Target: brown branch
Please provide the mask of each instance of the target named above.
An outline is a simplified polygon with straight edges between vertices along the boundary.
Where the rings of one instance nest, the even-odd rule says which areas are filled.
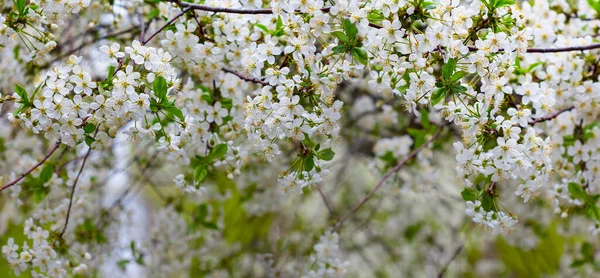
[[[260,14],[273,14],[273,9],[246,9],[218,7],[210,6],[206,5],[196,4],[174,0],[169,0],[167,1],[172,2],[182,7],[193,8],[191,9],[210,12],[219,13],[244,14],[251,14],[255,15]],[[332,7],[327,7],[319,9],[323,12],[328,13]],[[298,13],[301,11],[295,11]]]
[[[443,267],[438,274],[437,277],[440,278],[444,277],[445,273],[452,262],[456,259],[463,249],[465,244],[465,242],[463,242],[454,252],[452,256],[449,260]]]
[[[82,162],[81,166],[75,179],[72,188],[70,196],[69,204],[66,217],[65,223],[63,228],[59,236],[61,238],[62,238],[67,229],[72,206],[74,195],[78,181],[81,175],[87,160],[92,150],[90,146]]]
[[[332,207],[329,201],[326,196],[322,191],[318,185],[316,185],[316,188],[323,200],[329,212],[330,216],[333,215],[334,212]]]
[[[184,15],[186,13],[191,10],[191,7],[187,7],[179,13],[179,14],[172,18],[155,32],[147,39],[142,41],[141,45],[145,45],[151,40],[158,34],[167,27],[180,17]]]
[[[57,141],[55,145],[46,156],[35,165],[25,172],[20,175],[19,177],[3,186],[0,188],[0,192],[14,185],[20,181],[32,172],[43,164],[60,146],[61,144],[61,140]]]
[[[563,113],[571,110],[574,109],[574,106],[571,106],[564,109],[560,110],[555,113],[548,116],[536,119],[528,123],[532,126],[538,123],[551,120],[557,117],[561,114]]]
[[[425,148],[425,146],[432,142],[440,135],[443,128],[438,126],[438,129],[434,135],[424,143],[420,146],[414,150],[385,174],[372,190],[358,203],[343,217],[338,221],[334,228],[335,229],[340,228],[343,224],[350,216],[364,205],[384,183],[389,178],[396,172],[413,158],[421,151]]]
[[[246,76],[245,76],[238,72],[224,67],[223,66],[222,71],[233,74],[239,78],[245,81],[254,83],[259,84],[265,86],[269,85],[269,83],[265,81],[263,81],[259,79]]]

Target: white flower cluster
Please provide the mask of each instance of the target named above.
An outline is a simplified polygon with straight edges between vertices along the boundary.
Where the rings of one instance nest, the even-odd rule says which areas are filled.
[[[28,241],[23,242],[22,245],[15,244],[14,239],[10,238],[7,244],[2,247],[2,252],[5,256],[12,267],[16,275],[20,275],[20,273],[28,271],[34,277],[67,277],[68,272],[67,269],[69,262],[61,261],[51,242],[49,242],[49,232],[34,224],[33,219],[29,218],[25,223],[24,234],[33,246],[29,247]],[[87,266],[82,263],[73,269],[73,274],[84,275],[87,273]],[[87,259],[91,259],[91,255],[87,254]]]
[[[310,267],[308,271],[301,277],[341,277],[345,275],[349,262],[342,260],[341,253],[339,246],[339,235],[335,232],[328,231],[321,235],[317,244],[315,244],[314,249],[315,253],[310,255],[309,263]]]

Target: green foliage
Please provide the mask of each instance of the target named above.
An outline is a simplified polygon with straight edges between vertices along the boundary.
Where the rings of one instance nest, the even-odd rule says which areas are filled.
[[[85,218],[84,221],[75,228],[75,236],[78,242],[87,243],[96,243],[100,244],[109,242],[108,240],[102,231],[97,228],[95,224],[95,221],[90,218]]]
[[[556,273],[560,266],[560,260],[565,248],[565,238],[558,233],[556,223],[552,223],[546,230],[538,234],[539,240],[537,246],[532,249],[528,250],[515,246],[509,245],[502,237],[498,237],[496,241],[496,247],[501,258],[510,273],[517,277],[541,277]]]
[[[451,57],[442,67],[441,78],[440,82],[436,82],[436,87],[431,94],[430,100],[432,105],[436,105],[442,101],[448,96],[452,95],[454,93],[460,93],[464,92],[468,89],[460,84],[460,79],[468,73],[460,70],[455,72],[457,60]]]

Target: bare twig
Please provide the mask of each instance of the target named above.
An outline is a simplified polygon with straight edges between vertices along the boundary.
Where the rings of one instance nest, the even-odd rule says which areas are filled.
[[[191,7],[188,7],[183,10],[177,15],[172,18],[155,32],[147,39],[141,42],[143,43],[140,44],[145,45],[151,40],[158,34],[167,27],[180,17],[184,15],[186,13],[191,10]]]
[[[528,123],[532,126],[534,125],[542,122],[551,120],[557,117],[561,114],[563,113],[571,110],[574,109],[574,106],[571,106],[564,109],[560,110],[555,113],[548,116],[536,119]]]
[[[338,221],[334,228],[335,229],[340,228],[347,219],[355,212],[363,206],[386,181],[390,177],[425,148],[425,146],[432,142],[440,135],[443,128],[439,127],[435,134],[428,140],[420,146],[414,150],[402,160],[395,166],[387,172],[370,192],[359,202],[343,217]]]
[[[325,195],[320,188],[321,187],[317,185],[316,188],[323,200],[328,210],[330,215],[333,215],[334,212],[332,207],[328,199]]]
[[[3,186],[0,188],[0,192],[12,186],[20,181],[32,172],[43,164],[60,146],[61,144],[60,140],[59,140],[46,156],[35,165],[25,172],[20,175],[19,177]]]
[[[71,212],[73,200],[76,189],[77,184],[85,165],[88,158],[92,150],[90,146],[82,162],[81,166],[75,179],[72,187],[71,192],[68,209],[64,226],[59,236],[62,238],[68,226],[70,214]]]
[[[454,252],[452,256],[449,260],[443,267],[438,274],[438,276],[436,277],[440,278],[444,277],[445,273],[452,262],[456,259],[463,249],[465,244],[465,242],[463,242]]]
[[[269,83],[265,81],[259,80],[260,79],[245,76],[240,73],[230,69],[224,67],[223,66],[222,71],[233,74],[239,78],[245,81],[246,81],[263,85],[264,86],[270,85],[269,84]]]

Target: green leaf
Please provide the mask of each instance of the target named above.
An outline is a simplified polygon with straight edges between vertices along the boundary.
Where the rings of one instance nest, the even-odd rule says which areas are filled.
[[[596,0],[587,0],[587,2],[591,8],[592,8],[596,11],[597,15],[600,15],[600,1]]]
[[[468,74],[467,72],[463,71],[456,71],[451,77],[450,82],[453,83],[459,80],[463,77]]]
[[[20,15],[24,15],[25,13],[25,9],[27,4],[27,0],[13,0],[15,6]]]
[[[331,34],[332,35],[339,39],[342,42],[346,44],[349,42],[349,38],[348,37],[344,32],[340,31],[332,31]]]
[[[496,8],[500,8],[506,6],[515,4],[515,0],[498,0],[495,5]]]
[[[353,57],[362,64],[366,66],[368,63],[369,59],[367,51],[362,47],[354,47],[351,52]]]
[[[444,80],[451,80],[451,78],[456,67],[456,59],[452,58],[450,58],[444,65],[442,69],[442,76]]]
[[[226,155],[228,148],[227,144],[219,144],[210,152],[209,156],[211,160],[220,159],[224,157]]]
[[[430,125],[429,116],[429,110],[425,108],[422,108],[420,112],[420,118],[421,124],[425,129],[429,129]]]
[[[122,260],[119,260],[117,263],[118,268],[122,271],[125,271],[126,270],[126,266],[130,261],[126,259]]]
[[[174,106],[167,106],[169,107],[164,107],[165,110],[171,113],[177,117],[181,120],[184,121],[184,117],[182,111],[178,108]]]
[[[583,188],[579,184],[572,182],[568,184],[568,190],[572,197],[576,199],[581,199],[579,200],[585,201],[588,199],[588,195]]]
[[[42,169],[42,170],[39,177],[41,183],[45,183],[49,181],[52,177],[54,173],[54,166],[51,164],[46,164]]]
[[[327,161],[329,161],[333,159],[335,155],[335,152],[330,148],[329,148],[321,150],[318,154],[319,154],[319,159]]]
[[[347,47],[344,45],[338,45],[334,47],[333,46],[332,51],[334,53],[343,53],[347,52]]]
[[[161,101],[165,99],[166,99],[167,93],[167,83],[165,78],[161,76],[159,76],[154,80],[153,85],[153,89],[156,95]]]
[[[465,188],[461,193],[463,200],[468,201],[473,201],[477,200],[478,195],[478,191],[474,189],[470,188]]]
[[[435,105],[442,101],[445,98],[446,94],[446,89],[444,88],[437,88],[432,91],[430,99],[432,105]]]
[[[453,92],[466,92],[467,90],[467,88],[461,85],[456,85],[452,87]]]
[[[208,173],[207,167],[204,165],[200,165],[196,167],[194,173],[194,181],[197,183],[199,183],[203,181],[206,177]]]
[[[305,158],[304,170],[307,171],[311,171],[314,167],[314,157],[311,155],[310,155]]]
[[[15,88],[15,93],[21,98],[21,102],[19,103],[29,103],[28,95],[26,91],[21,85],[17,84],[16,83],[14,90]]]
[[[350,41],[353,41],[358,33],[358,31],[355,25],[348,19],[344,19],[343,23],[343,27],[346,34]]]
[[[95,139],[92,137],[88,135],[85,138],[85,143],[89,146],[91,147],[92,143],[95,142]]]
[[[367,15],[367,20],[369,20],[369,22],[376,23],[376,24],[381,22],[381,21],[385,19],[381,11],[377,10],[374,10]]]
[[[96,126],[94,124],[87,122],[86,123],[83,128],[85,133],[88,133],[89,134],[95,131],[96,130]]]
[[[271,32],[269,30],[265,25],[261,24],[256,24],[255,27],[257,27],[263,31],[268,34]]]
[[[482,203],[482,208],[486,211],[491,211],[492,209],[493,197],[488,194],[483,194],[483,197],[481,201]]]

